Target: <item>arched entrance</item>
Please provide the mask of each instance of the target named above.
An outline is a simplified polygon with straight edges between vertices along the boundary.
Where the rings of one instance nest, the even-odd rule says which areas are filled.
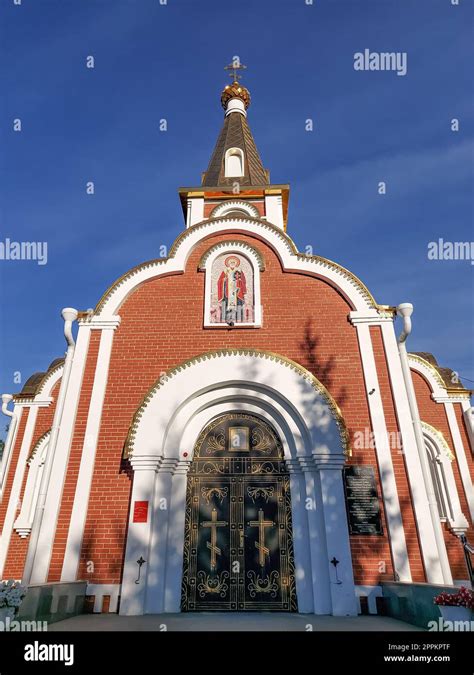
[[[182,610],[183,563],[185,548],[186,492],[194,453],[203,430],[220,417],[228,414],[251,415],[266,423],[280,441],[291,488],[291,502],[296,590],[299,613],[346,615],[357,613],[342,472],[347,455],[347,432],[337,405],[322,384],[298,363],[273,353],[247,349],[243,350],[220,350],[199,355],[177,366],[159,378],[145,396],[133,419],[125,448],[134,475],[121,589],[120,614],[125,615],[174,613]],[[335,558],[339,561],[337,573],[331,561]],[[258,520],[259,515],[256,507],[251,520]],[[212,523],[212,507],[207,521]],[[139,572],[138,563],[145,560]]]
[[[290,479],[284,458],[282,444],[275,430],[259,417],[241,412],[223,414],[206,426],[199,436],[194,451],[194,457],[189,469],[187,484],[181,607],[183,611],[297,611],[291,511]]]

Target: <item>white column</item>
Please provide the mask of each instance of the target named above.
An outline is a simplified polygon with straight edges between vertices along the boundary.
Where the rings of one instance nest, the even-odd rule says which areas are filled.
[[[272,194],[270,191],[266,191],[265,198],[265,217],[267,221],[283,230],[284,228],[283,212],[281,191],[278,191],[278,194]]]
[[[351,322],[356,326],[367,394],[366,398],[368,403],[375,442],[375,446],[382,490],[387,527],[394,568],[398,580],[408,582],[412,580],[408,554],[392,458],[381,394],[370,332],[370,326],[375,321],[364,317],[358,317],[358,313],[351,311]],[[387,325],[392,326],[392,322],[389,318],[384,321],[380,316],[377,324],[382,326]],[[428,526],[432,521],[428,520]],[[390,320],[390,324],[385,323]]]
[[[51,401],[39,402],[32,400],[23,404],[19,403],[15,404],[20,407],[28,407],[29,411],[22,413],[28,415],[17,462],[4,523],[1,537],[0,538],[0,579],[2,578],[11,538],[16,514],[18,508],[22,485],[27,464],[26,464],[31,447],[39,407],[44,407],[50,405]]]
[[[30,584],[46,583],[47,579],[61,501],[71,442],[74,430],[77,410],[88,351],[90,334],[90,326],[80,325],[78,333],[69,382],[65,398],[64,407],[59,429],[55,455],[48,487],[46,502],[37,547],[35,552]]]
[[[147,582],[148,567],[150,560],[150,545],[152,526],[151,510],[153,503],[156,473],[162,460],[161,456],[146,456],[132,457],[130,461],[134,471],[131,507],[130,511],[126,549],[123,574],[120,609],[120,615],[142,615],[144,611]],[[134,522],[135,502],[146,502],[148,511],[146,522]],[[140,576],[137,562],[142,557],[146,562],[141,566]]]
[[[445,583],[428,503],[428,499],[419,458],[406,387],[405,385],[393,322],[382,324],[382,334],[394,400],[399,429],[401,434],[404,457],[418,533],[418,537],[425,571],[428,582],[441,584]],[[446,551],[440,553],[446,556]]]
[[[434,397],[435,401],[444,403],[450,431],[453,440],[456,457],[464,490],[472,521],[474,521],[474,491],[473,484],[468,465],[464,445],[460,433],[455,412],[453,405],[453,401],[457,403],[462,402],[454,397],[443,398]]]
[[[184,536],[186,500],[187,473],[190,465],[190,460],[180,460],[177,464],[172,480],[170,511],[170,520],[168,532],[168,537],[166,561],[164,612],[181,612],[181,590],[183,566]]]
[[[327,562],[328,558],[328,553],[326,537],[323,502],[320,478],[312,458],[300,458],[301,468],[304,476],[305,502],[304,506],[306,514],[308,537],[311,565],[311,576],[314,613],[319,615],[332,614],[332,602],[330,588],[330,580]]]
[[[69,528],[65,554],[62,570],[61,581],[75,581],[77,577],[82,543],[94,470],[95,459],[107,382],[114,331],[119,324],[118,319],[105,326],[101,325],[98,328],[102,330],[96,367],[80,464]],[[96,327],[93,323],[92,328]]]
[[[4,450],[0,467],[0,504],[2,499],[5,485],[7,480],[11,457],[12,457],[12,450],[15,445],[23,407],[15,403],[13,410],[13,413],[16,418],[16,424],[13,423],[13,418],[10,418],[9,429],[6,440],[5,441]]]
[[[314,577],[311,558],[310,541],[306,503],[307,498],[305,481],[299,460],[287,459],[286,463],[290,476],[290,484],[292,515],[292,524],[296,589],[299,613],[315,613],[313,598],[313,583]],[[330,612],[315,612],[317,613],[331,613]],[[321,587],[325,582],[321,580]]]
[[[146,580],[147,584],[146,589],[144,613],[155,614],[163,612],[164,607],[166,563],[172,487],[172,478],[178,464],[178,459],[163,459],[155,479],[155,485],[149,558]]]
[[[332,614],[336,616],[358,615],[358,608],[353,575],[352,558],[346,512],[342,470],[345,459],[343,455],[339,457],[313,454],[315,463],[320,476],[321,491],[327,551],[326,567],[329,577],[329,585],[331,596]],[[335,559],[339,562],[336,567],[330,561]]]
[[[467,430],[470,446],[471,453],[474,453],[474,407],[471,406],[469,399],[463,399],[461,404],[463,412],[463,416],[466,424]]]

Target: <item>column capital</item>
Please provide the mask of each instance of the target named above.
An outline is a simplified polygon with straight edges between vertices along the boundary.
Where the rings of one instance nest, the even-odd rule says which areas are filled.
[[[320,471],[323,470],[342,470],[346,462],[347,457],[342,453],[334,454],[336,453],[326,454],[313,452],[313,460],[316,470]]]
[[[90,316],[86,313],[82,313],[78,320],[79,326],[83,327],[87,327],[91,329],[102,330],[115,330],[120,325],[121,319],[120,315],[115,315],[108,318],[103,318],[99,316]]]
[[[451,394],[447,393],[446,395],[439,396],[432,394],[431,397],[436,403],[463,403],[470,400],[469,391],[464,394]]]
[[[152,471],[157,472],[161,465],[163,458],[161,455],[147,455],[145,456],[132,456],[129,461],[134,471]]]
[[[349,320],[352,325],[363,324],[376,325],[380,325],[383,323],[393,323],[393,314],[390,310],[382,311],[384,310],[379,311],[375,309],[369,309],[361,311],[351,311],[348,316]]]

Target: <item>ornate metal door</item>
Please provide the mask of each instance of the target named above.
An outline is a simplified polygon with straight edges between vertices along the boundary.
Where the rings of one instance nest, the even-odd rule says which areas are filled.
[[[188,477],[186,504],[184,560],[182,591],[182,611],[222,610],[227,611],[297,611],[291,519],[291,500],[288,474],[284,460],[281,443],[275,431],[258,417],[241,413],[233,413],[220,417],[205,428],[198,439]]]

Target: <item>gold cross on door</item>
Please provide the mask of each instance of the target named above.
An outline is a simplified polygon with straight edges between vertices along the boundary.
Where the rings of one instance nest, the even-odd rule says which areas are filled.
[[[206,521],[202,522],[202,527],[211,527],[211,540],[207,542],[207,548],[209,548],[211,553],[211,561],[210,566],[213,571],[216,567],[217,555],[221,555],[221,549],[217,545],[217,528],[225,526],[228,524],[226,521],[217,521],[217,510],[213,507],[211,517],[211,521]]]
[[[270,521],[264,520],[264,514],[261,508],[258,513],[258,521],[249,521],[249,527],[259,527],[259,540],[255,542],[255,546],[259,552],[259,565],[264,568],[265,565],[265,556],[269,554],[269,549],[265,545],[265,527],[274,527],[274,522]]]

